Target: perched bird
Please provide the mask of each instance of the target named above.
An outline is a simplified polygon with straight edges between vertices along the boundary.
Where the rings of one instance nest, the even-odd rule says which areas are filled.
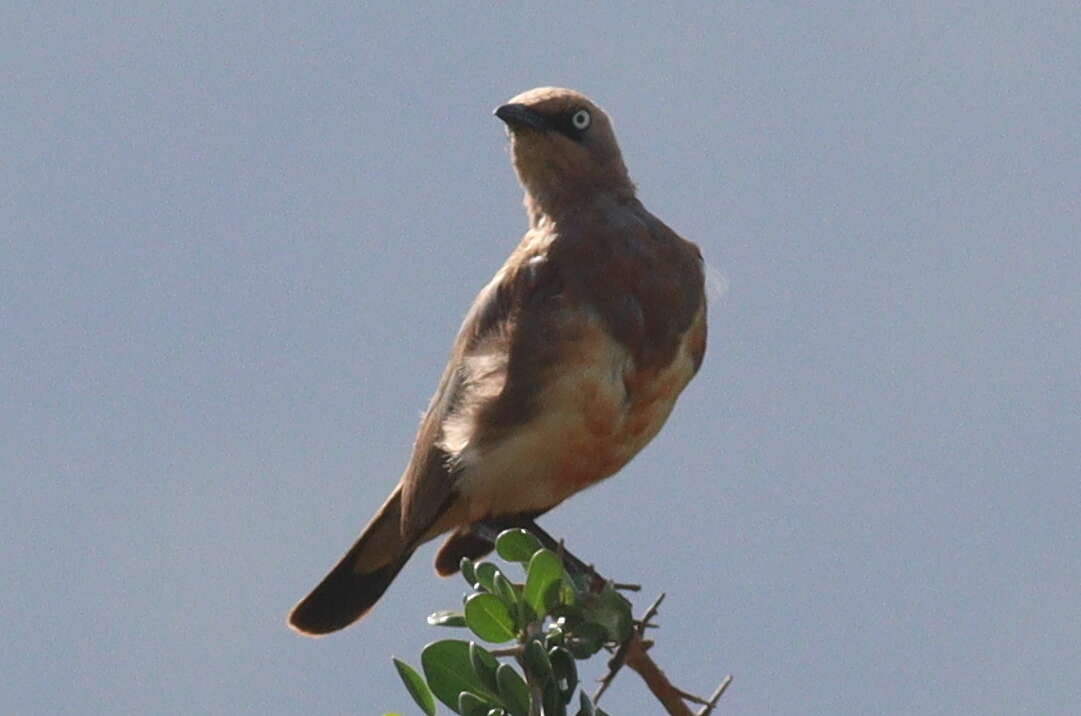
[[[454,573],[462,556],[480,557],[493,547],[473,529],[477,523],[496,525],[539,516],[573,494],[617,472],[655,436],[667,418],[678,396],[700,367],[707,342],[703,263],[699,250],[651,214],[638,201],[606,113],[582,94],[568,89],[544,87],[522,93],[494,111],[509,133],[514,169],[523,188],[530,227],[518,247],[475,300],[460,329],[436,391],[421,422],[409,462],[397,486],[345,556],[287,618],[297,632],[316,636],[339,630],[367,614],[420,544],[451,531],[435,559],[438,574]]]

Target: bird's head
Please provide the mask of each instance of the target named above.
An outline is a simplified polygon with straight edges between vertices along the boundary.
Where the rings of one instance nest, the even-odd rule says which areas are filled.
[[[531,214],[538,210],[541,214],[554,215],[562,209],[570,209],[585,198],[603,195],[618,201],[633,198],[634,188],[622,159],[610,120],[603,110],[581,93],[564,88],[542,87],[519,94],[495,110],[495,115],[505,123],[510,137],[514,169],[527,193],[526,202]]]

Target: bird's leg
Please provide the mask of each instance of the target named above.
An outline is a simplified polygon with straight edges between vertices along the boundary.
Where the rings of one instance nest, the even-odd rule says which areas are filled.
[[[503,528],[486,521],[484,522],[478,522],[473,524],[470,529],[472,533],[481,538],[489,541],[494,544],[498,535]]]

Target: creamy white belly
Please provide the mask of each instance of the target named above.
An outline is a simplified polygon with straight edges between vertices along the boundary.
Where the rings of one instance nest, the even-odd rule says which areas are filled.
[[[684,340],[672,363],[660,370],[638,372],[629,353],[596,322],[592,322],[564,355],[562,370],[542,388],[537,416],[496,443],[479,448],[471,445],[458,421],[458,460],[463,470],[456,488],[467,502],[470,521],[492,515],[538,511],[550,508],[572,494],[616,472],[654,437],[669,415],[677,397],[693,375],[696,366]]]

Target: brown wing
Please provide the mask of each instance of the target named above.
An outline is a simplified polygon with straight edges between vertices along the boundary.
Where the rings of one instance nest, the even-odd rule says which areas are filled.
[[[494,402],[504,406],[503,425],[508,429],[528,419],[528,395],[517,401],[505,393],[507,366],[523,341],[519,339],[523,316],[533,312],[532,308],[556,291],[553,272],[544,260],[543,243],[527,237],[490,283],[478,295],[463,322],[438,387],[420,424],[410,461],[402,478],[402,534],[407,544],[421,537],[453,502],[456,481],[462,467],[456,463],[457,443],[464,439],[471,423]]]

